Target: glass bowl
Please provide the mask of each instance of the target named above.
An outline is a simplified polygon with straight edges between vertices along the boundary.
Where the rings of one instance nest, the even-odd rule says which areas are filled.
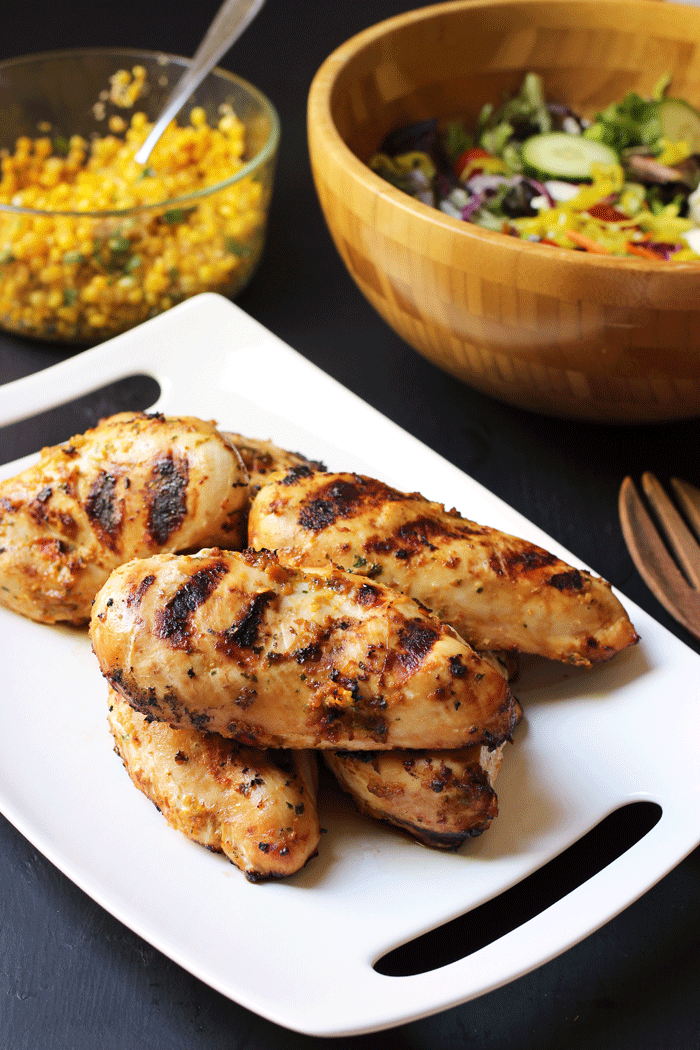
[[[176,56],[135,50],[62,50],[0,62],[0,327],[17,334],[56,342],[94,344],[132,327],[195,294],[212,290],[233,298],[254,274],[263,250],[279,136],[279,121],[274,108],[261,92],[238,77],[217,68],[209,74],[177,117],[178,130],[169,127],[143,169],[131,159],[189,61]],[[90,174],[84,166],[98,151],[101,161]]]

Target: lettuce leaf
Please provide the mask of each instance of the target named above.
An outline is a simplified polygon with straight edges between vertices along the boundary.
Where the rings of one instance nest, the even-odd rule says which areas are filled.
[[[654,152],[660,151],[661,126],[659,118],[659,99],[645,99],[634,92],[629,92],[622,101],[609,105],[606,109],[598,113],[594,123],[583,131],[585,137],[602,142],[619,153],[626,149],[639,146],[647,146]]]
[[[495,109],[489,105],[485,106],[480,114],[478,139],[479,146],[501,157],[504,150],[513,139],[521,140],[535,133],[548,133],[552,127],[551,117],[545,100],[542,79],[537,73],[529,72],[525,77],[517,94]]]

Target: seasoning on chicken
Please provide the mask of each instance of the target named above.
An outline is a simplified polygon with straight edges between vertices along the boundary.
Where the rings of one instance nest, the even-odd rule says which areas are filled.
[[[215,852],[222,852],[252,881],[287,876],[299,871],[316,852],[321,835],[316,800],[317,777],[316,756],[310,751],[262,751],[241,746],[218,735],[190,729],[173,729],[163,723],[148,721],[110,689],[109,725],[119,754],[133,783],[154,803],[172,827]]]
[[[172,725],[216,732],[256,747],[369,749],[462,747],[476,742],[493,748],[510,737],[516,717],[516,702],[502,676],[443,624],[411,599],[365,578],[330,567],[306,571],[285,567],[268,551],[225,552],[214,548],[191,556],[161,555],[130,563],[115,570],[95,599],[91,621],[91,639],[102,673],[121,696],[144,714]]]
[[[249,476],[249,489],[251,501],[270,474],[277,471],[290,469],[300,466],[305,466],[315,471],[326,471],[325,465],[319,461],[311,460],[300,453],[288,451],[267,440],[251,438],[234,432],[222,432],[222,436],[237,448]]]
[[[167,418],[160,414],[121,413],[103,420],[94,428],[59,445],[43,449],[38,462],[20,474],[0,483],[0,604],[45,624],[61,621],[77,624],[88,622],[92,600],[113,569],[126,561],[164,551],[179,551],[217,545],[239,549],[243,544],[248,501],[248,476],[238,453],[211,424],[192,417]]]
[[[447,849],[458,849],[468,838],[477,836],[487,829],[498,813],[498,803],[493,784],[501,765],[505,744],[492,751],[478,746],[439,751],[406,750],[383,752],[338,751],[324,753],[324,759],[344,789],[351,794],[361,813],[400,827],[424,845]]]
[[[325,761],[341,785],[353,798],[360,812],[400,828],[425,845],[443,849],[457,849],[469,838],[477,836],[489,828],[498,813],[498,800],[493,786],[503,760],[504,744],[493,750],[478,746],[442,751],[407,750],[384,752],[324,752]],[[510,682],[517,673],[517,658],[511,654],[483,653],[483,657]],[[523,715],[518,705],[518,720]]]
[[[478,650],[497,649],[524,652],[585,666],[604,660],[638,640],[632,624],[607,582],[569,565],[535,544],[472,522],[417,493],[405,494],[371,478],[350,473],[316,473],[303,466],[268,478],[250,507],[248,540],[251,547],[277,550],[284,563],[303,565],[333,564],[382,581],[422,602]]]

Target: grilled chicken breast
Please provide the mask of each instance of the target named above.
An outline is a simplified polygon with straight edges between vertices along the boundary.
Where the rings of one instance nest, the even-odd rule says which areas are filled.
[[[479,835],[488,828],[499,811],[493,783],[501,764],[504,744],[492,751],[478,746],[440,751],[407,750],[384,752],[324,752],[324,759],[343,788],[351,794],[360,812],[402,828],[424,845],[456,850],[467,838]]]
[[[124,699],[142,713],[180,728],[189,727],[220,733],[254,747],[371,749],[461,747],[474,743],[495,747],[510,736],[516,717],[516,702],[502,676],[441,622],[409,598],[382,585],[331,567],[303,570],[284,567],[271,552],[227,552],[213,548],[192,556],[161,555],[129,563],[115,570],[95,599],[90,628],[93,647],[103,674]]]
[[[487,829],[498,813],[498,801],[493,785],[502,763],[505,744],[493,750],[478,746],[444,751],[407,750],[386,752],[324,752],[325,761],[341,785],[353,798],[360,812],[399,827],[425,845],[445,849],[456,849],[467,839],[478,835]],[[510,654],[484,653],[483,657],[509,681],[517,675],[517,659]],[[518,705],[517,711],[518,721],[523,715]]]
[[[291,469],[300,466],[305,466],[315,471],[326,471],[325,465],[319,461],[311,460],[299,453],[287,451],[267,440],[255,439],[233,432],[222,432],[222,436],[236,447],[249,475],[249,483],[250,499],[254,498],[261,486],[272,472]]]
[[[376,578],[416,598],[449,624],[476,649],[499,649],[530,653],[585,666],[607,659],[638,639],[624,609],[606,582],[571,566],[534,544],[472,522],[417,493],[405,494],[371,478],[349,473],[315,473],[303,466],[282,474],[271,475],[250,506],[248,541],[251,547],[277,550],[283,562],[317,566],[328,562]]]
[[[64,620],[77,625],[89,621],[92,600],[113,569],[124,562],[158,552],[194,549],[215,545],[238,548],[243,545],[248,502],[248,477],[238,452],[217,431],[213,424],[190,417],[166,418],[159,414],[121,413],[102,421],[98,426],[59,445],[42,450],[38,463],[17,476],[0,483],[0,603],[34,620],[51,623]]]
[[[118,752],[133,783],[154,803],[172,827],[215,852],[222,852],[252,881],[285,876],[299,871],[316,852],[321,834],[316,802],[317,772],[314,752],[263,751],[241,746],[218,735],[190,729],[173,729],[164,723],[150,722],[110,689],[109,724]]]

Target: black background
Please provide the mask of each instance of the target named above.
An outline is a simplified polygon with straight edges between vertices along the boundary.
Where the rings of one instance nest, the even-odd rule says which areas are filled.
[[[700,1047],[700,851],[696,851],[644,897],[580,945],[526,977],[464,1006],[386,1033],[344,1040],[319,1040],[288,1032],[232,1003],[170,962],[107,914],[43,858],[10,824],[0,817],[0,1046],[5,1050],[245,1050],[331,1046],[418,1048],[467,1048],[663,1050]],[[698,425],[693,421],[664,425],[616,427],[553,420],[505,406],[465,387],[428,364],[390,331],[359,294],[334,250],[315,197],[306,147],[305,105],[312,76],[325,57],[354,32],[414,5],[404,0],[268,0],[259,16],[221,64],[256,84],[271,98],[281,116],[282,138],[267,248],[260,270],[238,301],[241,307],[338,380],[515,507],[700,652],[700,647],[676,625],[644,587],[625,549],[617,518],[617,493],[623,477],[651,469],[663,479],[675,474],[700,484]],[[36,1],[6,5],[0,37],[0,58],[72,46],[128,46],[192,55],[218,5],[217,0],[178,5],[158,0],[123,0],[107,4]],[[75,352],[0,334],[0,382],[5,382],[57,362]],[[4,461],[73,432],[74,416],[0,431],[0,458]],[[664,697],[659,697],[659,756],[673,778],[673,738],[682,728],[663,719]],[[91,424],[96,407],[75,410]],[[239,953],[232,933],[232,958]]]

